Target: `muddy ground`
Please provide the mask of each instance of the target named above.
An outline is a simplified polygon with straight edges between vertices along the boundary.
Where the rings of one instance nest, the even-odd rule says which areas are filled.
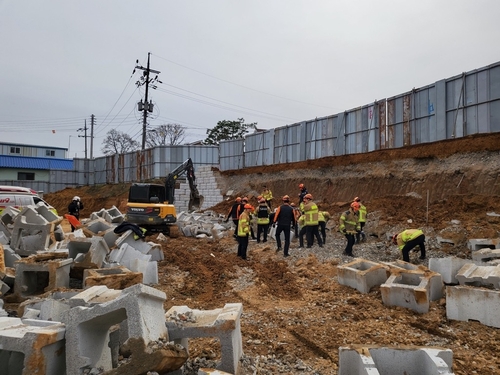
[[[205,239],[173,238],[162,244],[166,259],[159,264],[159,289],[167,294],[165,310],[178,304],[205,310],[223,307],[225,303],[241,302],[243,306],[242,329],[244,357],[243,374],[336,374],[338,369],[338,347],[353,344],[396,346],[437,346],[452,349],[455,374],[500,374],[500,330],[474,322],[451,321],[446,318],[446,299],[432,302],[429,313],[419,314],[404,308],[384,306],[378,288],[365,295],[336,282],[337,266],[352,260],[342,255],[344,240],[337,231],[337,218],[355,196],[361,197],[369,212],[366,230],[369,240],[355,248],[354,254],[375,260],[400,260],[399,252],[386,241],[387,235],[404,228],[424,228],[428,238],[429,255],[439,257],[454,255],[471,258],[465,242],[470,238],[496,238],[500,236],[500,219],[487,213],[500,213],[500,133],[392,150],[385,150],[359,155],[331,157],[313,161],[246,169],[221,173],[226,186],[220,186],[223,192],[231,190],[254,199],[265,183],[277,197],[287,194],[297,201],[298,183],[304,183],[322,210],[328,210],[332,215],[325,249],[314,248],[306,252],[297,248],[298,242],[292,242],[291,257],[285,259],[282,253],[277,253],[273,241],[263,244],[249,243],[249,262],[236,258],[236,242],[229,236],[213,243]],[[127,185],[106,185],[65,190],[45,195],[45,199],[57,208],[61,215],[67,211],[67,206],[74,195],[80,196],[85,206],[81,217],[114,205],[125,213]],[[190,340],[190,358],[217,359],[220,354],[215,339]],[[235,196],[231,196],[211,209],[220,214],[227,212]],[[437,235],[453,239],[454,245],[438,245],[435,240]],[[155,242],[156,235],[147,239]]]

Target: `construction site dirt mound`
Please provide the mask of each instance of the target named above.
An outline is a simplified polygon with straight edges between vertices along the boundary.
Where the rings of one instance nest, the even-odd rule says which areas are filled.
[[[453,350],[454,374],[500,374],[500,330],[474,322],[451,321],[446,318],[446,298],[431,303],[429,312],[422,315],[405,308],[384,306],[378,287],[366,295],[337,283],[337,265],[353,260],[341,255],[345,241],[337,231],[338,217],[355,196],[359,196],[367,207],[369,214],[367,226],[369,257],[374,260],[400,259],[398,251],[386,243],[387,232],[396,228],[424,228],[430,239],[438,233],[454,240],[456,244],[439,247],[429,245],[431,253],[442,257],[451,255],[470,256],[465,244],[468,238],[499,238],[500,232],[500,205],[500,134],[496,133],[428,144],[347,156],[331,157],[303,162],[244,169],[220,173],[224,186],[219,187],[223,193],[233,189],[233,194],[211,209],[222,216],[227,213],[236,196],[246,195],[254,202],[265,184],[274,194],[273,205],[279,204],[281,196],[287,194],[298,203],[298,183],[304,183],[322,210],[330,211],[332,218],[328,224],[327,246],[321,255],[312,250],[299,256],[298,242],[292,242],[291,257],[285,259],[272,240],[265,243],[249,242],[249,262],[236,257],[236,242],[230,235],[218,240],[179,237],[160,242],[155,234],[146,240],[161,243],[166,259],[159,263],[159,284],[155,286],[166,293],[165,309],[180,305],[206,310],[224,307],[225,303],[241,302],[244,306],[241,322],[244,357],[243,374],[337,374],[340,347],[355,344],[390,346],[436,346]],[[125,212],[128,184],[67,189],[46,195],[46,200],[56,207],[61,215],[66,212],[72,196],[79,195],[84,204],[83,216],[115,205],[121,212]],[[217,339],[190,339],[190,357],[212,359],[220,357]]]

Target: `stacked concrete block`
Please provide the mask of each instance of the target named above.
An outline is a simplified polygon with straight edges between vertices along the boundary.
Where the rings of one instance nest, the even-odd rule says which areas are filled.
[[[441,275],[435,272],[420,269],[414,270],[402,270],[398,268],[391,268],[391,275],[384,284],[380,287],[383,303],[388,306],[399,306],[411,309],[419,313],[425,313],[429,311],[430,303],[432,301],[440,299],[443,295],[444,284]]]
[[[453,359],[453,352],[449,349],[426,347],[381,347],[355,345],[348,347],[339,347],[339,375],[391,375],[395,374],[416,375],[453,375],[452,367]]]
[[[169,339],[182,346],[188,349],[188,338],[209,337],[215,337],[219,338],[221,347],[221,362],[217,369],[228,372],[232,374],[237,374],[239,369],[239,361],[243,353],[240,323],[242,311],[242,303],[234,303],[232,304],[226,304],[224,308],[206,311],[191,309],[186,306],[173,306],[166,314],[166,325],[168,329]]]
[[[60,323],[56,323],[49,321],[22,319],[5,317],[0,317],[0,374],[12,374],[27,375],[38,374],[42,375],[57,374],[66,374],[65,344],[65,327]]]
[[[143,276],[143,284],[158,284],[158,265],[156,261],[151,261],[151,255],[142,253],[126,243],[123,243],[120,247],[112,251],[109,257],[109,261],[123,266],[132,271],[137,272],[141,272]]]
[[[459,271],[456,276],[461,286],[462,285],[474,286],[483,287],[492,287],[497,290],[500,289],[500,266],[479,266],[475,264],[465,264]]]
[[[471,263],[471,260],[464,259],[455,257],[448,257],[444,258],[430,258],[429,263],[429,269],[442,275],[443,281],[446,284],[459,284],[458,280],[456,276],[459,270],[465,265]]]
[[[98,285],[103,285],[111,289],[116,289],[121,290],[137,284],[143,283],[143,274],[140,272],[133,272],[122,266],[111,267],[113,268],[91,269],[87,269],[84,271],[83,284],[84,288],[87,288]]]
[[[478,321],[485,325],[497,328],[500,328],[500,290],[495,290],[460,285],[458,286],[446,286],[446,313],[448,319],[463,321],[467,321],[471,320]]]
[[[99,236],[103,238],[109,248],[115,247],[115,241],[120,237],[114,232],[115,226],[102,218],[99,217],[86,223],[81,229],[86,237]]]
[[[472,258],[474,262],[479,264],[484,263],[489,263],[491,262],[500,260],[500,249],[481,248],[483,249],[481,249],[473,252],[472,254]]]
[[[384,265],[364,259],[358,258],[351,262],[337,267],[337,276],[339,284],[349,286],[357,290],[362,293],[369,293],[372,287],[382,285],[388,278],[390,273],[388,267]]]
[[[19,299],[23,299],[34,295],[41,294],[60,287],[65,288],[69,288],[69,274],[73,259],[64,259],[39,261],[36,256],[32,256],[16,262],[16,268],[14,288],[14,294]]]
[[[213,171],[211,166],[201,166],[196,171],[197,181],[197,185],[199,192],[204,198],[203,203],[201,209],[206,209],[215,206],[223,200],[223,196],[220,189],[221,185],[221,181],[219,177],[219,172]]]
[[[100,298],[109,298],[107,302],[89,307],[79,306],[71,308],[63,315],[63,321],[66,325],[66,359],[68,375],[80,375],[85,369],[100,368],[104,371],[112,370],[112,349],[108,345],[112,328],[116,324],[123,323],[127,339],[141,339],[147,346],[150,342],[160,339],[168,339],[168,334],[165,324],[163,304],[167,296],[162,291],[140,284],[123,290],[119,295],[112,293],[108,297],[106,292],[100,294]],[[88,289],[87,295],[91,295],[93,288],[97,288],[102,291],[99,287],[93,287]],[[127,341],[121,347],[127,351]],[[78,295],[72,298],[78,299]]]
[[[14,219],[20,212],[21,211],[12,207],[6,207],[2,212],[0,218],[0,230],[8,240],[10,243],[10,240],[12,232],[12,228],[14,223]]]

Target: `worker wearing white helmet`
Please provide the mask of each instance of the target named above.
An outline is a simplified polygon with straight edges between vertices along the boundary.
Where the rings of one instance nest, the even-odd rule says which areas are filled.
[[[68,206],[68,210],[69,214],[73,216],[77,219],[79,219],[80,213],[80,212],[84,207],[79,196],[74,196],[71,203]],[[71,224],[72,231],[74,231],[75,227]]]

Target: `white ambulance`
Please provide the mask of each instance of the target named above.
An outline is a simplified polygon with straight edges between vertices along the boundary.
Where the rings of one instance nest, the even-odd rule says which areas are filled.
[[[12,207],[20,210],[24,207],[30,205],[35,205],[41,202],[47,206],[51,211],[57,214],[56,209],[39,197],[38,193],[34,190],[29,188],[16,186],[0,185],[0,215],[6,207]]]

